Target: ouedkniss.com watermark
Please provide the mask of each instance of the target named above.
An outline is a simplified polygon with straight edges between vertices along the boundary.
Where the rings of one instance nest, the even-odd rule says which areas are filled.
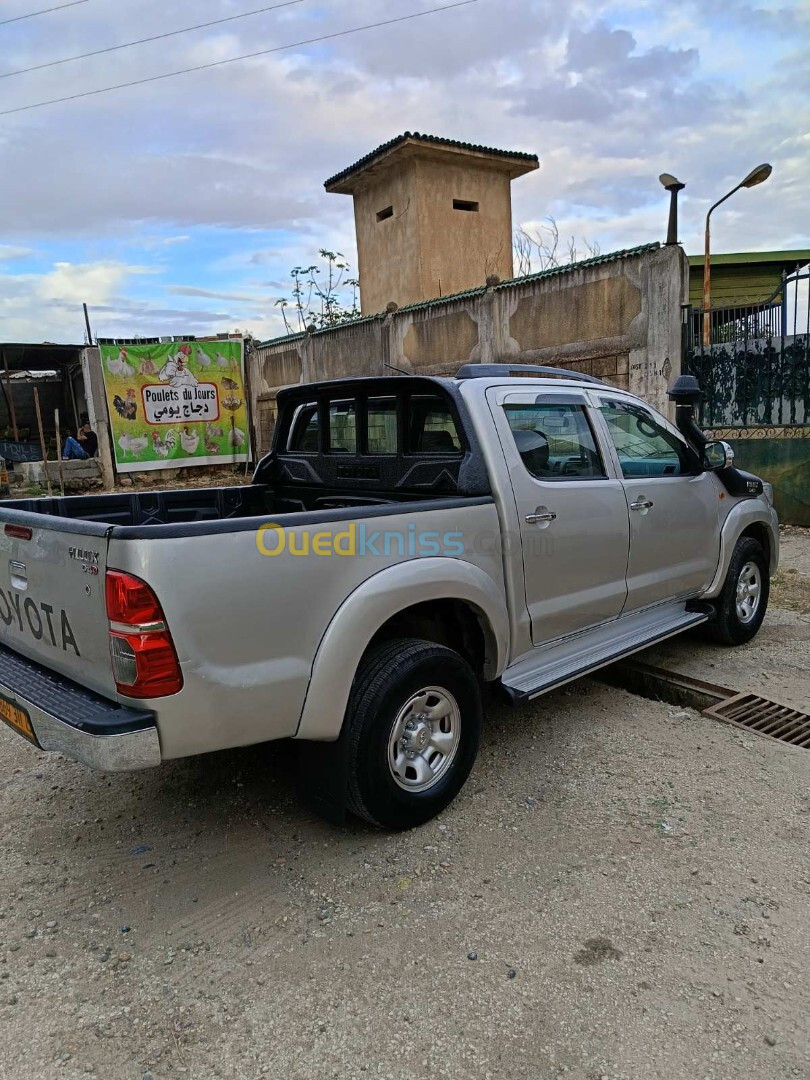
[[[276,523],[268,523],[258,529],[256,539],[257,549],[263,557],[290,555],[301,557],[355,557],[370,556],[415,558],[436,556],[458,558],[473,555],[508,554],[522,550],[525,556],[528,546],[534,555],[549,555],[553,553],[554,541],[539,531],[523,537],[495,530],[477,530],[471,538],[460,531],[439,531],[419,530],[413,523],[405,529],[384,530],[370,527],[364,523],[350,523],[341,531],[297,531]]]

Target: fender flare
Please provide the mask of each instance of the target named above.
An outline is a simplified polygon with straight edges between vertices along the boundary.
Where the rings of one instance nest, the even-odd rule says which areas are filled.
[[[760,503],[746,502],[739,503],[732,507],[722,527],[720,537],[720,555],[717,569],[711,583],[701,595],[699,599],[712,599],[717,597],[722,590],[736,543],[743,532],[753,524],[762,525],[770,531],[770,572],[772,576],[778,567],[779,549],[779,539],[778,522],[775,510],[771,507],[766,508]]]
[[[463,601],[477,612],[487,643],[486,678],[495,679],[507,665],[509,644],[509,620],[503,588],[476,565],[454,559],[438,557],[420,559],[390,567],[367,579],[351,593],[334,615],[322,638],[315,656],[308,688],[295,738],[303,740],[334,741],[339,737],[352,684],[360,660],[373,637],[388,620],[402,610],[426,601],[449,599]]]

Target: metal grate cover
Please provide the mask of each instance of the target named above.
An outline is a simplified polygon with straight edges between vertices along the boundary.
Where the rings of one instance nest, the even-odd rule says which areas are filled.
[[[704,714],[756,733],[774,738],[791,745],[810,749],[810,715],[766,699],[752,693],[738,693],[705,709]]]

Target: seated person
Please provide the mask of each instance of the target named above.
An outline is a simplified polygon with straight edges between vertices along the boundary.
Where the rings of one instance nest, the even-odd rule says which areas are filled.
[[[96,434],[92,431],[87,414],[82,414],[80,418],[80,426],[77,432],[77,437],[68,436],[63,449],[63,459],[85,460],[96,456],[98,449],[98,440]]]
[[[537,430],[518,429],[513,432],[516,445],[519,453],[529,473],[536,477],[543,477],[552,475],[549,465],[550,449],[548,440],[544,434]]]

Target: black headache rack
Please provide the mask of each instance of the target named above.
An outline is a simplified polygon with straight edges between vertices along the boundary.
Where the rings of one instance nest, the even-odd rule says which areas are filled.
[[[278,393],[279,416],[271,452],[258,464],[253,483],[270,485],[277,494],[294,502],[300,498],[308,509],[347,506],[354,500],[361,504],[398,502],[437,497],[490,496],[490,481],[475,431],[462,396],[453,380],[415,376],[386,376],[340,380],[292,387]]]
[[[461,367],[454,378],[461,380],[477,378],[524,376],[556,377],[603,386],[609,385],[602,380],[590,375],[566,369],[546,366],[511,364],[468,364]]]

